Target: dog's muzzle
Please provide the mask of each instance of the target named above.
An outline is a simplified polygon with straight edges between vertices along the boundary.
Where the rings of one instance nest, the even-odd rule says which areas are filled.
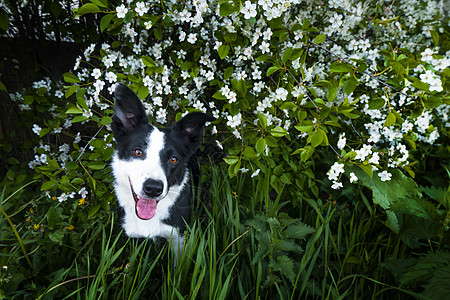
[[[148,220],[154,217],[156,211],[158,200],[149,197],[156,197],[160,196],[162,192],[162,187],[160,191],[158,185],[153,185],[153,187],[147,184],[147,180],[144,184],[144,191],[149,198],[140,197],[134,190],[132,185],[131,180],[129,180],[132,193],[133,197],[135,201],[135,208],[136,214],[139,218],[144,220]]]

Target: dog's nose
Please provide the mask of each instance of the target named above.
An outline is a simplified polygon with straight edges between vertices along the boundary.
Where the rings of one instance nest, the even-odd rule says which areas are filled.
[[[148,179],[144,182],[143,186],[143,190],[146,195],[151,198],[155,198],[161,195],[163,191],[164,186],[162,181],[152,179]]]

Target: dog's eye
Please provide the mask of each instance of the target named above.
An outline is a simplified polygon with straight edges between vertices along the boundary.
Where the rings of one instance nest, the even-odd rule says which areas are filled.
[[[141,157],[143,155],[143,151],[139,149],[135,149],[134,151],[134,155],[138,157]]]
[[[178,160],[178,158],[174,156],[172,156],[169,160],[170,163],[175,164]]]

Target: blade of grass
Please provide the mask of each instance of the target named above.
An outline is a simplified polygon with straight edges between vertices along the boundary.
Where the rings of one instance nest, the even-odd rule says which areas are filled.
[[[6,212],[3,208],[1,204],[0,206],[0,210],[8,222],[15,235],[18,242],[26,260],[28,264],[32,270],[34,269],[30,259],[27,253],[21,238],[19,234],[11,220]]]

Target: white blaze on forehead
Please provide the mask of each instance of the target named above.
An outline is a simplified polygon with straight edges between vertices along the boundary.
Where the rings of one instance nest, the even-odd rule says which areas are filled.
[[[164,171],[162,167],[162,163],[160,157],[160,153],[164,147],[164,133],[156,128],[146,137],[147,143],[147,149],[140,149],[144,152],[145,158],[143,159],[137,158],[133,158],[130,160],[117,162],[122,165],[121,170],[126,173],[133,186],[133,188],[137,195],[145,198],[145,194],[143,192],[143,184],[148,179],[158,180],[163,182],[164,187],[163,192],[160,198],[162,198],[168,193],[167,179]]]
[[[167,182],[160,157],[160,153],[164,147],[164,133],[155,128],[150,134],[147,139],[148,143],[147,149],[145,149],[145,154],[146,156],[143,162],[146,168],[144,176],[146,180],[147,179],[162,180],[165,186],[165,191]]]
[[[147,158],[151,157],[159,160],[159,155],[160,151],[164,148],[164,133],[159,130],[159,129],[155,128],[154,129],[149,135],[147,139],[148,143],[147,149],[146,150],[146,154]]]

